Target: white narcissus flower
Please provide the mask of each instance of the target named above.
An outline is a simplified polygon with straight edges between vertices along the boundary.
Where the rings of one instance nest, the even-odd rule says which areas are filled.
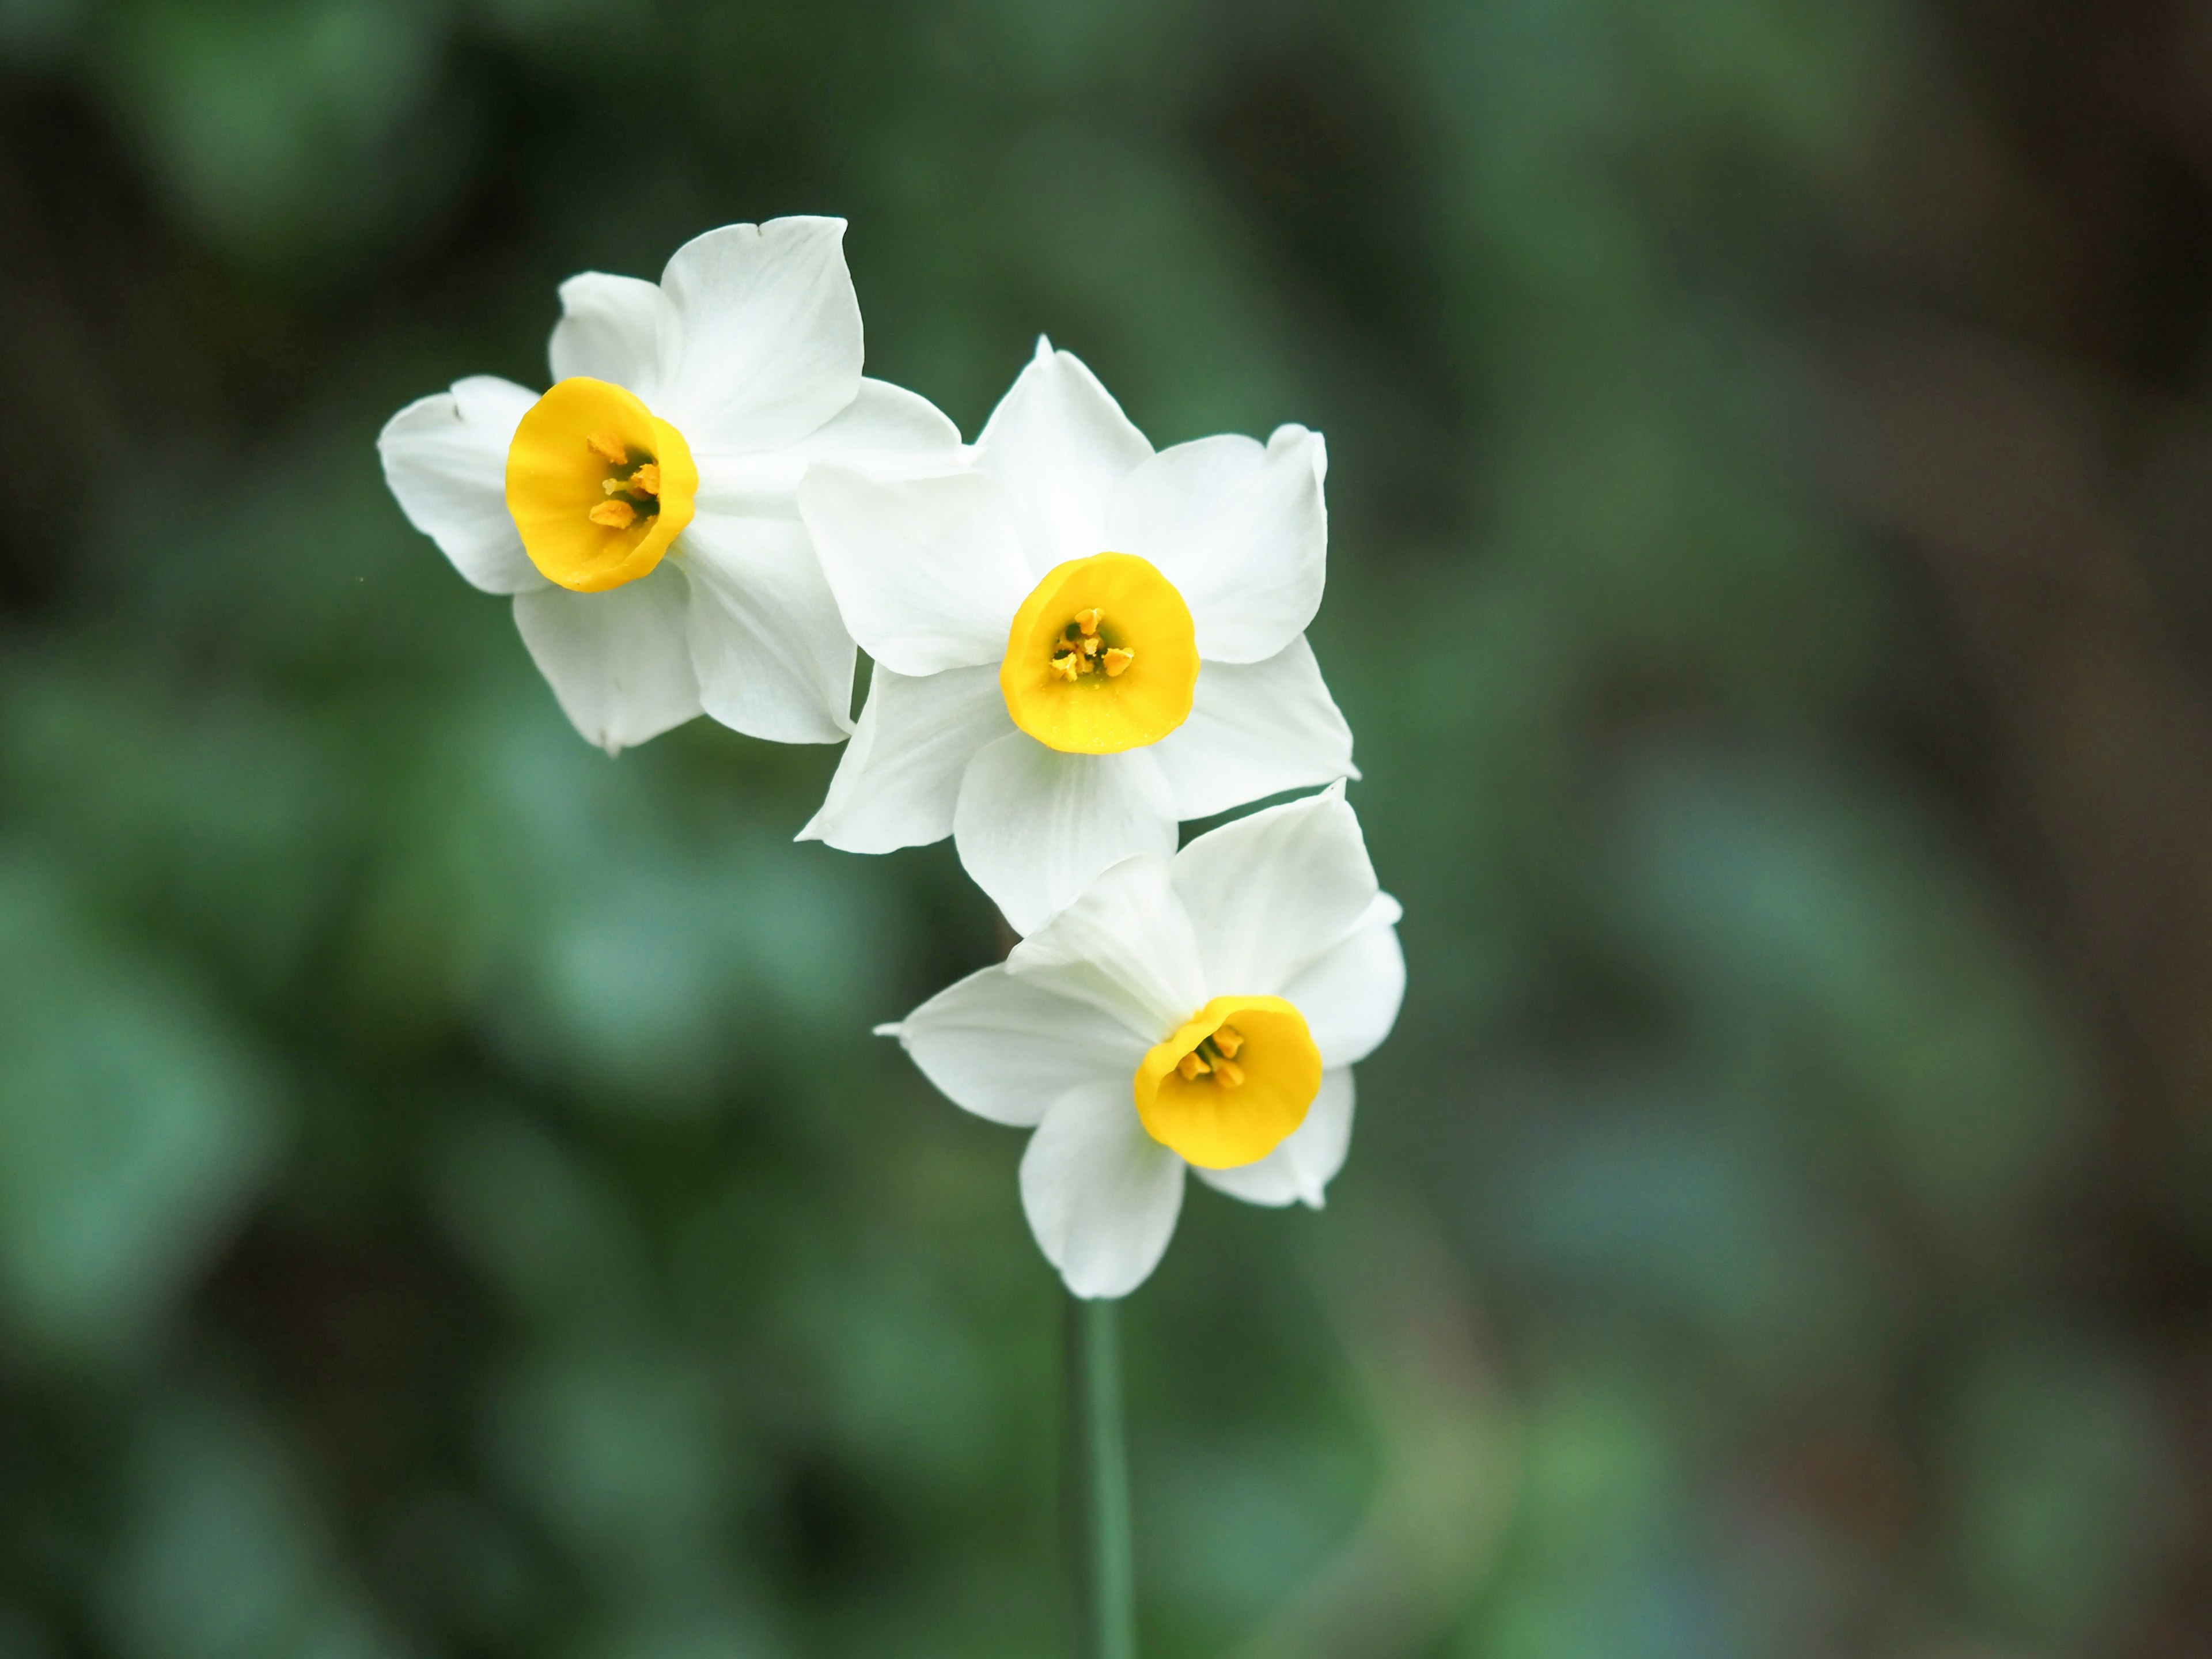
[[[1073,903],[1014,949],[1006,962],[963,979],[880,1033],[897,1036],[931,1081],[961,1107],[994,1121],[1035,1129],[1019,1170],[1024,1207],[1042,1250],[1078,1297],[1126,1296],[1152,1272],[1173,1233],[1189,1167],[1208,1183],[1249,1203],[1319,1206],[1348,1149],[1354,1099],[1352,1068],[1389,1035],[1402,1000],[1406,972],[1395,928],[1401,909],[1378,886],[1354,814],[1338,787],[1258,813],[1201,836],[1172,857],[1142,854],[1110,866]]]
[[[854,652],[795,508],[795,485],[811,461],[829,459],[868,473],[958,464],[958,430],[922,398],[864,376],[861,318],[842,249],[842,219],[793,217],[710,231],[677,251],[659,283],[590,272],[566,281],[549,351],[555,386],[543,397],[496,377],[471,377],[400,410],[379,438],[386,478],[405,514],[478,589],[514,597],[516,623],[529,649],[579,732],[613,754],[702,713],[748,734],[785,742],[835,742],[848,737]]]
[[[1156,453],[1083,363],[1041,339],[1036,355],[989,419],[966,470],[890,481],[823,458],[801,481],[799,502],[848,629],[876,661],[868,700],[822,809],[801,835],[851,852],[884,852],[954,836],[963,864],[1020,933],[1033,931],[1109,864],[1136,852],[1172,853],[1178,820],[1212,815],[1274,793],[1353,776],[1351,738],[1303,635],[1322,597],[1326,561],[1325,448],[1318,434],[1285,425],[1264,445],[1244,436],[1211,437]]]

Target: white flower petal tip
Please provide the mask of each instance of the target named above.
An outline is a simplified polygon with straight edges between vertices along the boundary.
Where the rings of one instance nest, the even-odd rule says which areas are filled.
[[[902,1040],[904,1034],[904,1024],[898,1022],[878,1024],[872,1029],[872,1036]]]
[[[1126,1089],[1116,1084],[1079,1087],[1061,1097],[1047,1110],[1021,1161],[1020,1185],[1024,1207],[1040,1249],[1074,1295],[1085,1299],[1120,1298],[1142,1285],[1164,1255],[1182,1206],[1186,1167],[1182,1161],[1145,1133],[1128,1103]]]
[[[1139,853],[1108,866],[1071,902],[1016,945],[1004,963],[971,975],[911,1013],[897,1031],[918,1066],[951,1099],[981,1117],[1036,1130],[1021,1162],[1021,1200],[1041,1250],[1079,1297],[1125,1296],[1152,1273],[1170,1243],[1188,1172],[1243,1202],[1321,1210],[1348,1153],[1356,1098],[1352,1066],[1387,1036],[1403,996],[1404,965],[1394,929],[1400,907],[1377,887],[1356,819],[1340,786],[1209,831],[1177,854]]]
[[[1325,484],[1328,468],[1328,453],[1324,435],[1292,422],[1279,426],[1269,436],[1266,446],[1271,456],[1287,450],[1303,447],[1310,456],[1317,483]]]
[[[551,586],[515,596],[515,621],[526,645],[579,734],[612,757],[702,714],[699,684],[684,638],[689,594],[682,571],[665,562],[650,576],[603,593],[578,593]]]
[[[848,713],[857,656],[803,526],[790,519],[737,517],[702,511],[682,537],[680,562],[690,585],[685,631],[704,712],[722,725],[765,740],[797,744],[843,742],[854,729]]]
[[[1004,491],[1031,582],[1062,562],[1116,547],[1107,537],[1107,507],[1119,485],[1153,454],[1151,445],[1084,362],[1040,336],[1036,351],[993,411],[977,441],[974,466],[996,481]]]

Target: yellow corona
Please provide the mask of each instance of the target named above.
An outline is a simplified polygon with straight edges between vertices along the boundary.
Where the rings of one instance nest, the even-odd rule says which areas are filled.
[[[509,446],[505,482],[507,504],[532,563],[550,581],[574,592],[603,592],[649,574],[692,517],[698,479],[691,453],[680,431],[656,416],[630,392],[605,381],[576,376],[557,383],[524,416]]]
[[[1132,1079],[1136,1109],[1147,1133],[1195,1166],[1213,1169],[1241,1168],[1267,1156],[1302,1124],[1320,1088],[1323,1061],[1301,1012],[1279,996],[1213,998],[1170,1036],[1148,1051]]]
[[[1132,555],[1107,552],[1062,563],[1048,574],[1024,601],[1012,621],[999,681],[1009,714],[1018,728],[1055,750],[1082,754],[1114,753],[1156,743],[1180,726],[1190,714],[1200,665],[1191,615],[1181,594],[1151,562]]]

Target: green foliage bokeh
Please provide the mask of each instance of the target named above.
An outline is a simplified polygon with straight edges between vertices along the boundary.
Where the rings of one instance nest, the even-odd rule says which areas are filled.
[[[1157,444],[1299,420],[1330,440],[1331,584],[1313,641],[1360,743],[1354,799],[1405,921],[1412,991],[1398,1034],[1364,1068],[1352,1160],[1322,1214],[1256,1212],[1195,1190],[1165,1266],[1127,1315],[1147,1650],[1504,1659],[2074,1650],[2125,1620],[2160,1522],[2158,1419],[2131,1361],[2039,1292],[2035,1220],[2094,1117],[2081,1041],[1966,836],[1869,719],[1923,671],[1891,574],[1806,481],[1807,391],[1793,322],[1881,100],[1917,46],[1907,18],[1794,0],[1438,0],[592,7],[574,0],[6,0],[0,84],[14,89],[5,452],[49,517],[10,529],[0,743],[0,1652],[36,1659],[1038,1655],[1064,1644],[1055,1521],[1059,1291],[1019,1217],[1014,1134],[962,1117],[868,1030],[1000,948],[946,847],[865,860],[793,842],[836,760],[696,724],[609,763],[565,725],[498,602],[468,590],[383,491],[373,438],[401,403],[473,372],[539,384],[557,281],[588,268],[645,276],[702,228],[793,211],[843,214],[874,373],[932,397],[972,436],[1040,330],[1085,356]]]

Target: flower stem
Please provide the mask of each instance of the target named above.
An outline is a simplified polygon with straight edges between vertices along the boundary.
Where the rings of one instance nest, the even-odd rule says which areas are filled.
[[[1069,1545],[1076,1589],[1078,1650],[1080,1659],[1136,1659],[1134,1571],[1122,1403],[1117,1301],[1070,1298],[1066,1320],[1066,1345]]]

